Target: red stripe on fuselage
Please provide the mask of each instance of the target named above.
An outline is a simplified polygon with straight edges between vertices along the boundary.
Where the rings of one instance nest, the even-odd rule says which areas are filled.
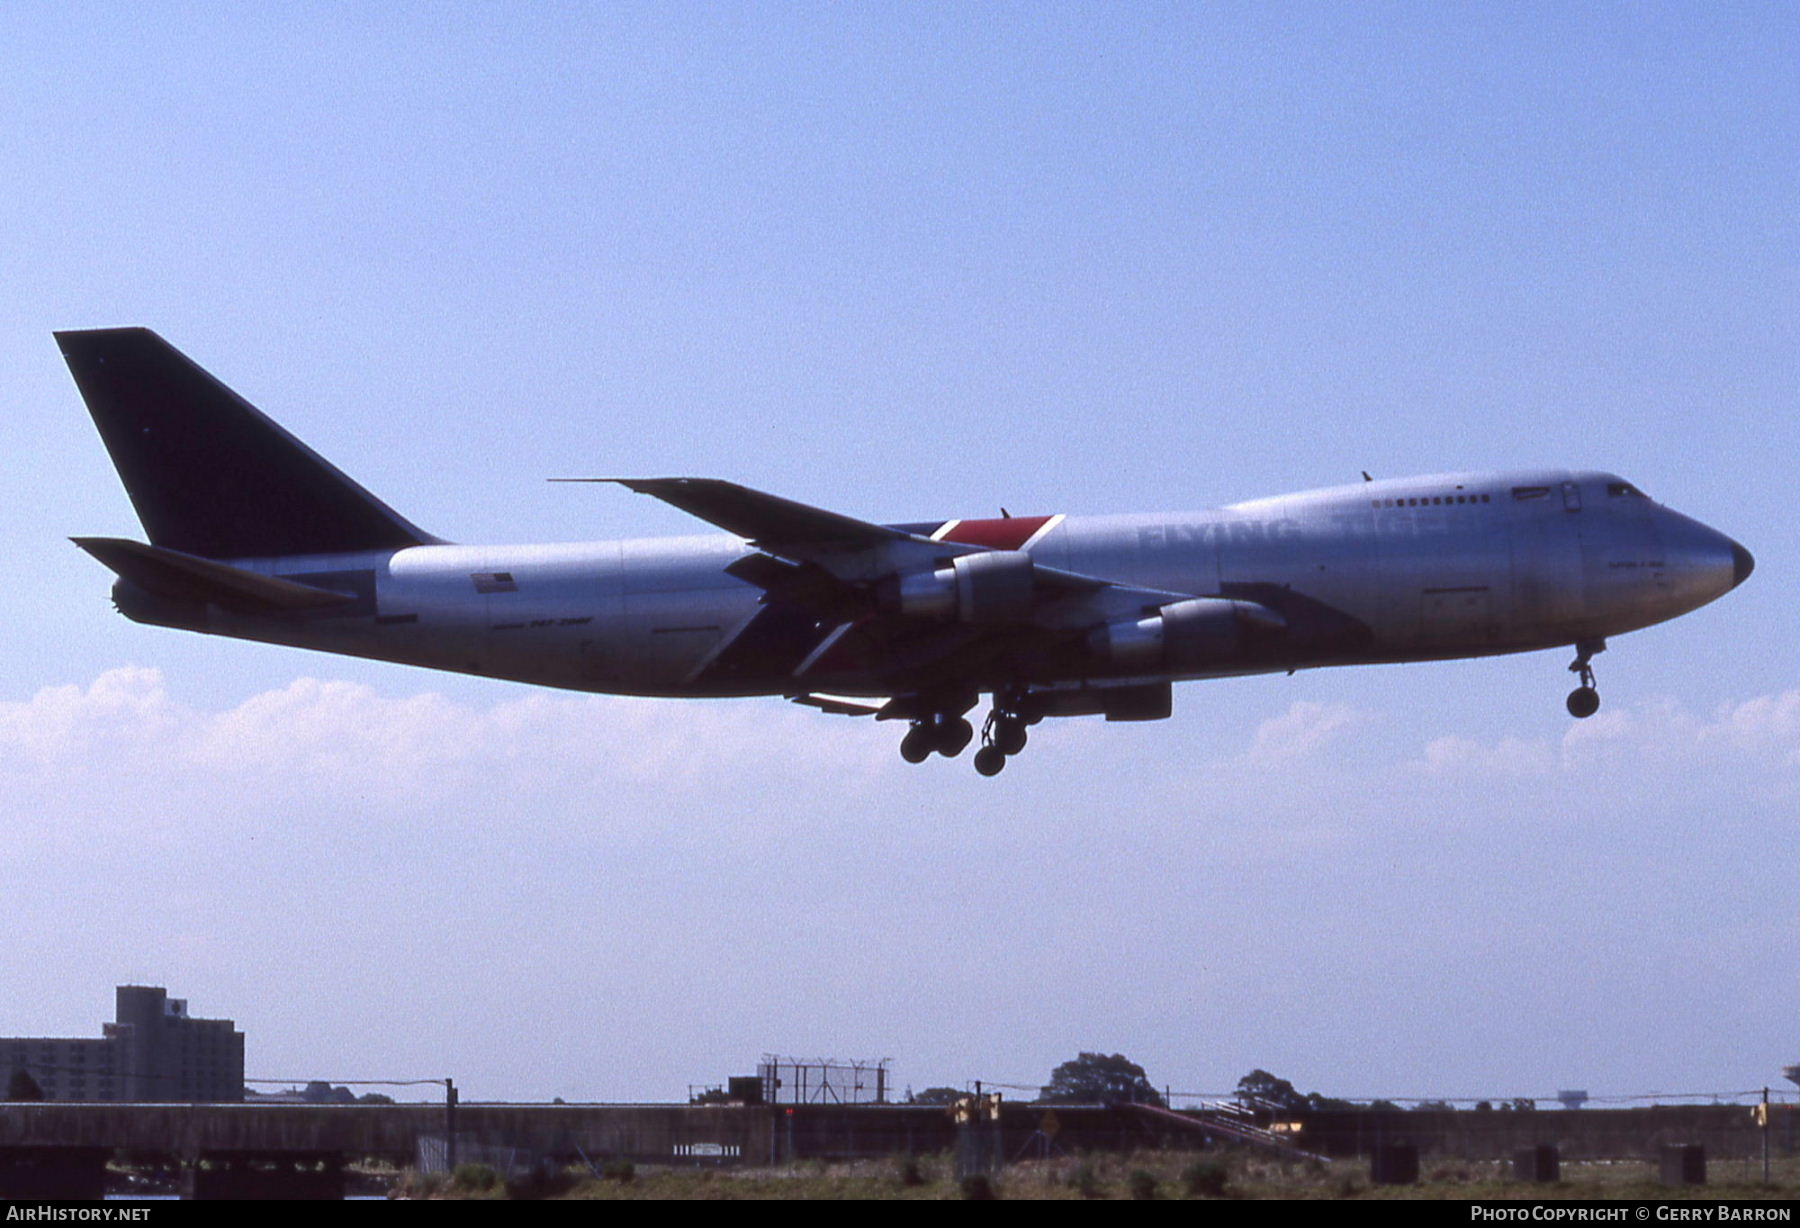
[[[949,528],[937,535],[940,540],[1004,550],[1019,550],[1040,530],[1052,520],[1050,516],[962,520],[953,522]]]

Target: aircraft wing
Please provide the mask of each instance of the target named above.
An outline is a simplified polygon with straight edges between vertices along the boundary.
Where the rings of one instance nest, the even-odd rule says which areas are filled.
[[[1089,629],[1104,622],[1137,618],[1197,594],[1148,589],[1032,563],[1026,598],[1018,612],[974,625],[902,613],[878,596],[893,577],[937,570],[962,557],[1010,551],[987,530],[1004,522],[973,522],[981,528],[966,542],[868,522],[718,479],[668,476],[664,478],[564,478],[551,481],[612,483],[653,496],[750,542],[759,551],[732,564],[731,574],[764,590],[763,607],[728,634],[685,680],[691,684],[726,681],[780,659],[799,685],[844,671],[874,673],[900,690],[935,687],[996,668],[996,662],[1065,651]],[[828,712],[862,714],[859,706],[799,699]],[[1041,527],[1051,518],[1027,518],[1021,528]]]
[[[841,580],[865,579],[877,571],[993,550],[997,546],[949,539],[938,539],[832,512],[719,479],[684,477],[660,478],[552,478],[556,482],[616,484],[655,497],[746,540],[768,555],[803,563],[822,563]],[[1119,586],[1105,580],[1040,565],[1033,570],[1037,589],[1054,595],[1092,593]],[[787,570],[751,559],[734,567],[734,574],[765,589],[773,587],[759,577]],[[1153,605],[1192,594],[1161,594],[1142,590]],[[862,567],[847,563],[845,556],[864,556]]]
[[[608,482],[650,495],[743,538],[764,550],[784,557],[808,557],[821,550],[835,551],[889,547],[901,543],[924,545],[947,553],[963,553],[967,548],[942,551],[931,539],[814,507],[723,480],[697,477],[552,479],[552,481]]]

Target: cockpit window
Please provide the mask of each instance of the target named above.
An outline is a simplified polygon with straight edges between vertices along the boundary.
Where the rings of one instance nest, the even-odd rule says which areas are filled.
[[[1608,495],[1612,497],[1623,497],[1646,498],[1644,494],[1629,483],[1621,482],[1608,483],[1607,489]]]

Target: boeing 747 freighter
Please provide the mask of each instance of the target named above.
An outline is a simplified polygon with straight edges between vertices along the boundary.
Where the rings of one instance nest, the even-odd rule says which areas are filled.
[[[1611,637],[1680,616],[1719,598],[1751,574],[1751,553],[1722,533],[1659,504],[1614,473],[1557,469],[1383,479],[1175,514],[1009,516],[898,524],[869,522],[708,477],[598,478],[665,501],[724,532],[704,536],[575,544],[459,545],[434,537],[395,512],[152,332],[132,327],[55,334],[150,541],[73,539],[116,574],[115,605],[139,622],[583,691],[671,697],[780,696],[833,713],[905,722],[900,752],[910,761],[960,754],[977,735],[966,714],[990,697],[974,764],[985,776],[1000,772],[1041,718],[1095,714],[1117,721],[1167,718],[1175,682],[1333,666],[1457,658],[1571,647],[1579,683],[1566,702],[1577,719],[1599,708],[1591,662]]]

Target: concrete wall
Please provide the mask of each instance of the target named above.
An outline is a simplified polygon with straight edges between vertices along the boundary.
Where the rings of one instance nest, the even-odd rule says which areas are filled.
[[[340,1152],[349,1157],[383,1156],[411,1163],[420,1135],[444,1136],[447,1116],[442,1105],[120,1105],[116,1104],[0,1104],[0,1146],[96,1146],[190,1160],[209,1152]],[[737,1156],[754,1161],[767,1160],[772,1109],[728,1106],[662,1106],[461,1105],[456,1112],[457,1138],[498,1146],[518,1147],[559,1154],[626,1157],[658,1162],[715,1145],[734,1148]]]
[[[1367,1155],[1374,1146],[1390,1143],[1413,1143],[1424,1156],[1509,1160],[1516,1149],[1543,1144],[1557,1145],[1563,1161],[1652,1157],[1663,1144],[1701,1143],[1713,1159],[1761,1156],[1762,1138],[1747,1106],[1668,1106],[1650,1108],[1512,1111],[1358,1111],[1297,1114],[1302,1127],[1298,1143],[1307,1149],[1331,1156]],[[1796,1147],[1797,1115],[1791,1106],[1777,1106],[1770,1132],[1771,1154],[1790,1155]]]
[[[801,1159],[940,1152],[955,1144],[955,1128],[942,1108],[911,1106],[465,1105],[457,1109],[458,1139],[561,1157],[624,1158],[643,1163],[774,1162]],[[386,1156],[410,1164],[420,1136],[443,1137],[447,1120],[442,1105],[137,1105],[0,1103],[0,1147],[55,1145],[99,1147],[191,1159],[208,1152],[340,1152],[347,1157]],[[1333,1156],[1363,1155],[1382,1143],[1413,1143],[1425,1156],[1507,1160],[1518,1147],[1555,1143],[1565,1159],[1644,1158],[1666,1143],[1701,1143],[1717,1159],[1760,1155],[1761,1138],[1746,1107],[1691,1106],[1652,1109],[1513,1112],[1356,1112],[1303,1114],[1300,1145]],[[1066,1151],[1197,1145],[1188,1133],[1134,1113],[1095,1107],[1058,1107],[1051,1118],[1040,1106],[1007,1104],[996,1142],[1006,1160],[1052,1147]],[[1782,1106],[1770,1134],[1774,1151],[1784,1155],[1795,1151],[1796,1112]]]

